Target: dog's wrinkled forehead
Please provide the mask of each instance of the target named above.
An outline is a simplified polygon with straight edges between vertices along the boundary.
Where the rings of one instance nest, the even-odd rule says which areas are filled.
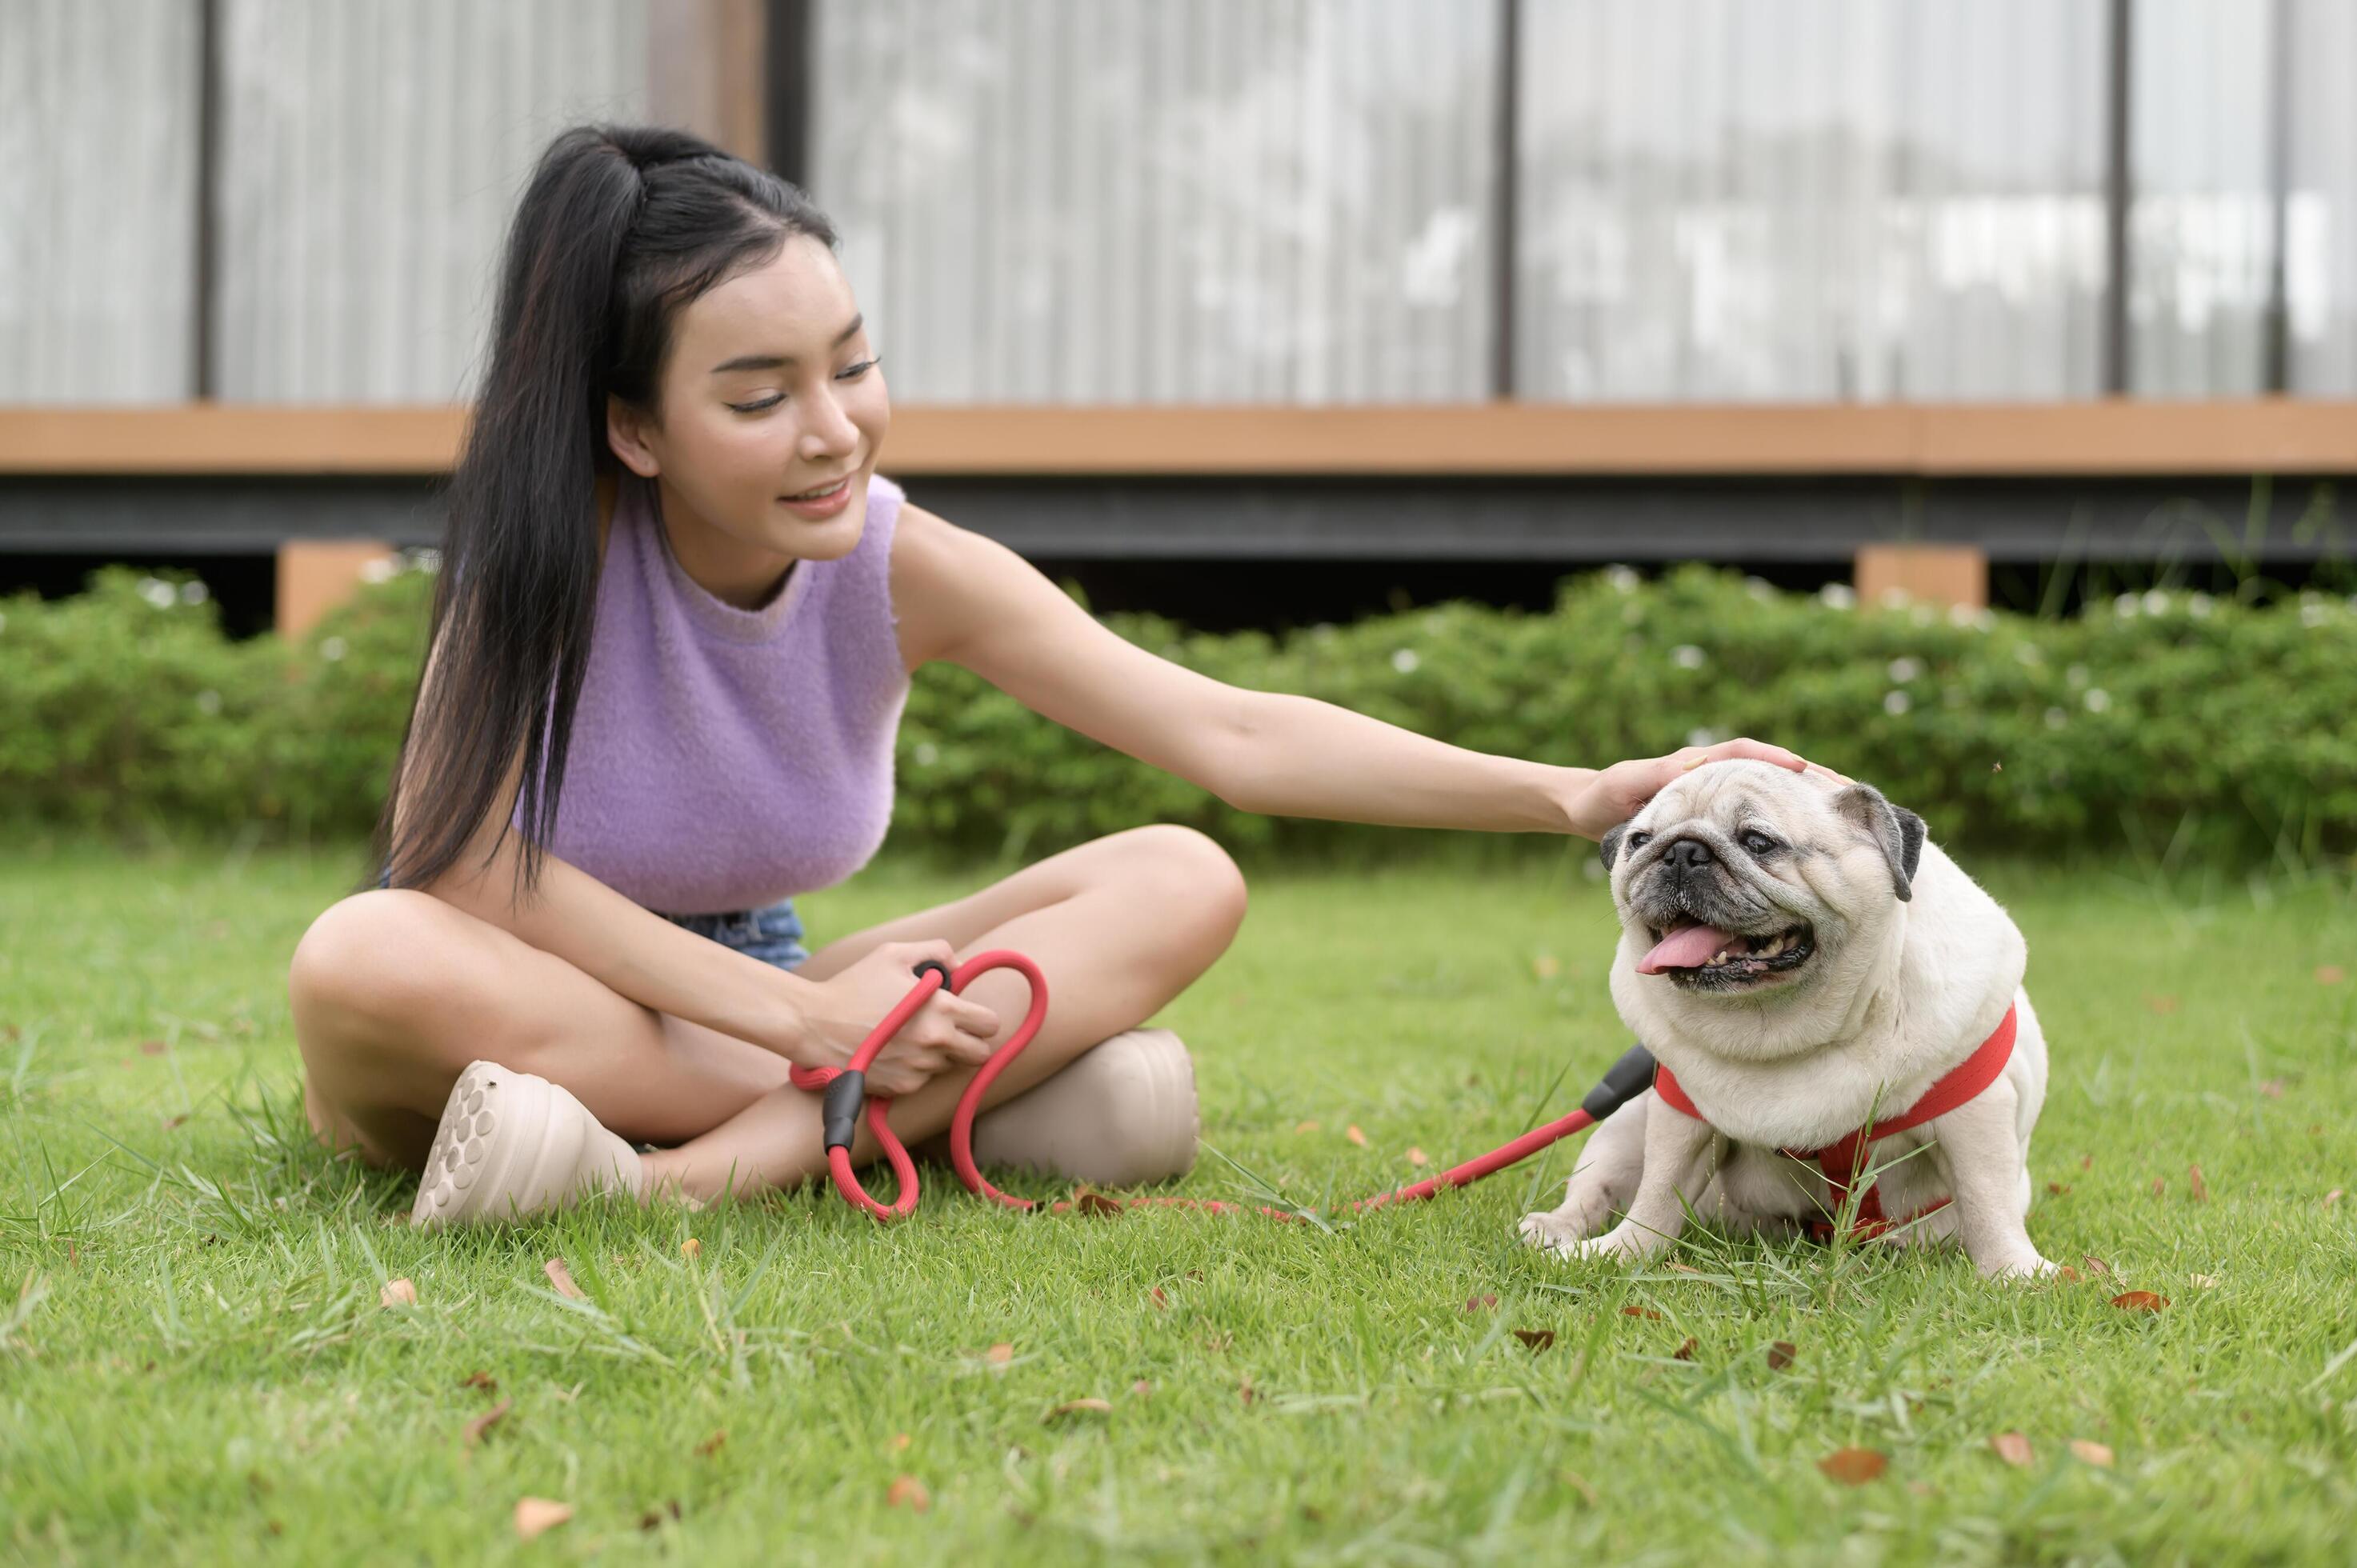
[[[1793,824],[1833,817],[1829,790],[1820,780],[1770,764],[1745,760],[1712,763],[1682,776],[1655,796],[1633,821],[1633,825],[1649,832],[1700,820],[1730,831],[1767,814]]]

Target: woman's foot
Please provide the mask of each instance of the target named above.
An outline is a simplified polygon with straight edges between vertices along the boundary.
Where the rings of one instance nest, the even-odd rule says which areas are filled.
[[[1185,1175],[1194,1163],[1200,1122],[1191,1060],[1182,1041],[1168,1029],[1131,1030],[1101,1042],[1026,1093],[976,1116],[973,1147],[977,1165],[1027,1170],[1103,1187],[1130,1187]],[[923,1155],[947,1162],[946,1135],[924,1144]]]
[[[425,1166],[411,1216],[412,1223],[427,1227],[520,1218],[563,1207],[600,1189],[638,1196],[642,1183],[640,1157],[626,1141],[604,1128],[568,1090],[544,1079],[480,1060],[468,1066],[450,1092]]]

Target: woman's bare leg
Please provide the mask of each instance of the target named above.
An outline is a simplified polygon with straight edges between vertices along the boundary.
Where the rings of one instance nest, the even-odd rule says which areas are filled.
[[[779,1181],[823,1168],[813,1096],[782,1093],[788,1063],[760,1047],[638,1005],[567,963],[425,894],[381,890],[350,897],[322,914],[298,947],[289,977],[290,1000],[307,1069],[306,1104],[318,1134],[376,1163],[415,1168],[423,1160],[451,1085],[468,1061],[487,1058],[565,1085],[608,1127],[634,1141],[678,1144],[774,1101],[810,1110],[809,1138],[783,1133],[785,1155],[759,1162]],[[1053,857],[956,902],[889,922],[822,948],[802,972],[823,980],[883,941],[942,937],[963,951],[1012,945],[1043,963],[1053,989],[1049,1027],[995,1088],[994,1101],[1019,1091],[1096,1041],[1135,1025],[1177,994],[1223,950],[1243,912],[1243,879],[1215,843],[1187,830],[1159,827],[1116,834]],[[956,1091],[938,1083],[896,1106],[894,1123],[912,1144],[945,1119]],[[1141,943],[1135,954],[1073,931],[1075,905],[1083,922],[1103,918],[1124,930],[1159,919],[1169,940]],[[1024,1004],[1020,977],[996,973],[977,983],[972,994],[1015,1021]]]

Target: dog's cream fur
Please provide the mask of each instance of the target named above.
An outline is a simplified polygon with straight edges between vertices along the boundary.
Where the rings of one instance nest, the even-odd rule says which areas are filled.
[[[1760,763],[1730,762],[1703,767],[1665,789],[1622,832],[1643,845],[1618,854],[1610,882],[1623,927],[1610,981],[1622,1018],[1678,1079],[1706,1122],[1680,1114],[1647,1090],[1592,1133],[1559,1208],[1523,1219],[1523,1238],[1559,1255],[1643,1259],[1669,1244],[1693,1212],[1726,1229],[1785,1230],[1832,1213],[1830,1188],[1817,1170],[1780,1152],[1826,1146],[1871,1121],[1900,1114],[1993,1033],[2009,1003],[2017,1009],[2017,1040],[2003,1076],[1964,1107],[1873,1144],[1867,1168],[1900,1161],[1878,1177],[1884,1213],[1899,1220],[1945,1197],[1952,1205],[1885,1238],[1897,1245],[1956,1239],[1984,1275],[2034,1276],[2051,1272],[2023,1224],[2032,1190],[2026,1160],[2048,1076],[2046,1043],[2022,983],[2027,946],[2002,908],[1871,789],[1836,786]],[[1806,922],[1816,950],[1796,972],[1743,990],[1691,989],[1636,966],[1654,942],[1643,916],[1679,903],[1663,854],[1681,839],[1699,838],[1713,851],[1718,893],[1762,914],[1751,929]],[[1741,843],[1754,827],[1787,847],[1755,857]]]

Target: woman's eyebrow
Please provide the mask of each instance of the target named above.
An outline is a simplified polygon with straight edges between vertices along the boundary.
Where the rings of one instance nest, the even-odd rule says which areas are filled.
[[[741,371],[785,369],[798,362],[791,356],[752,354],[736,357],[715,367],[711,374],[720,374]],[[854,337],[864,326],[864,313],[853,317],[849,324],[835,336],[830,347],[838,348]]]

